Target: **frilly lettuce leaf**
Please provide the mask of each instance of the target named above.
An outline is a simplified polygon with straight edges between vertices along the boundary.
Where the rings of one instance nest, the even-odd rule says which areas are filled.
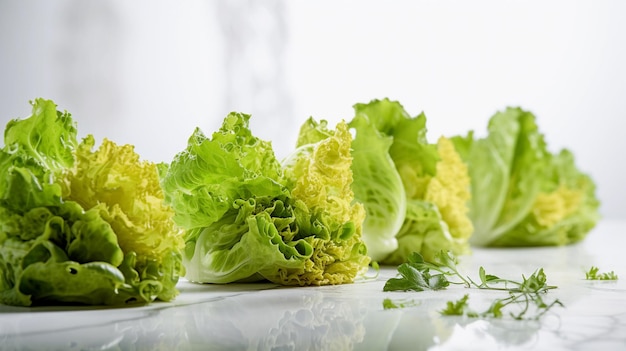
[[[519,108],[509,108],[493,115],[488,124],[488,135],[483,138],[475,138],[473,132],[452,138],[468,165],[471,179],[472,198],[470,204],[470,216],[475,227],[475,233],[470,240],[473,244],[481,246],[517,246],[562,245],[582,240],[595,225],[599,217],[598,211],[599,203],[595,195],[595,185],[591,178],[576,168],[573,155],[566,149],[554,155],[549,151],[543,136],[539,131],[533,114]]]
[[[231,207],[235,199],[256,196],[273,196],[284,194],[286,190],[280,183],[281,171],[280,164],[275,157],[271,144],[253,136],[248,128],[249,115],[233,113],[226,117],[220,130],[215,132],[211,139],[207,138],[200,129],[196,129],[188,141],[187,149],[177,154],[163,175],[165,179],[162,183],[165,190],[166,201],[175,209],[175,222],[183,228],[188,229],[208,226],[223,217]]]
[[[57,111],[56,106],[51,100],[37,99],[32,103],[32,116],[27,119],[15,119],[8,122],[4,134],[4,147],[0,153],[0,205],[14,211],[21,213],[35,207],[59,204],[67,185],[58,180],[74,163],[73,150],[77,144],[76,137],[76,126],[69,113]]]
[[[10,121],[5,132],[5,146],[0,152],[0,290],[0,303],[18,305],[70,303],[119,305],[136,302],[145,303],[156,299],[171,300],[177,293],[175,285],[182,270],[180,252],[182,241],[172,221],[172,210],[164,206],[156,165],[140,161],[130,146],[120,147],[106,140],[99,151],[91,152],[94,141],[90,135],[79,145],[76,139],[76,127],[69,114],[58,112],[54,103],[50,100],[38,99],[33,104],[33,114],[27,119]]]
[[[170,164],[161,168],[162,184],[167,202],[173,206],[175,213],[174,219],[185,231],[185,248],[183,257],[186,268],[186,277],[191,281],[209,283],[226,283],[240,281],[268,280],[285,285],[318,285],[350,282],[367,267],[367,257],[360,238],[360,229],[363,213],[357,205],[351,205],[350,181],[349,133],[340,133],[341,138],[332,138],[326,142],[309,146],[289,159],[284,169],[275,157],[270,143],[254,137],[249,128],[250,115],[232,112],[224,120],[223,126],[208,139],[198,128],[190,138],[186,150],[176,155]]]
[[[424,200],[436,205],[441,214],[443,220],[447,225],[450,231],[451,238],[449,250],[458,255],[468,253],[469,247],[469,240],[474,232],[474,228],[468,215],[469,209],[467,204],[471,197],[470,188],[470,179],[467,166],[463,161],[451,141],[445,137],[441,137],[437,143],[437,151],[441,160],[436,165],[436,174],[429,180],[424,196]],[[434,250],[443,245],[438,245],[430,248]]]
[[[365,272],[369,261],[362,237],[365,214],[364,206],[356,200],[352,189],[353,179],[351,146],[352,138],[346,123],[341,121],[334,131],[327,130],[323,124],[317,129],[330,136],[317,142],[299,147],[309,152],[296,152],[296,159],[285,165],[285,175],[289,184],[293,184],[292,193],[293,198],[304,203],[309,211],[299,226],[307,232],[320,233],[313,236],[309,235],[305,238],[314,248],[310,261],[314,268],[307,278],[312,281],[321,281],[325,284],[350,283],[356,276]]]
[[[227,283],[241,281],[253,281],[269,279],[266,275],[274,276],[288,268],[303,268],[303,263],[313,253],[313,248],[306,241],[296,239],[292,229],[295,225],[294,203],[286,203],[287,198],[260,197],[256,198],[234,200],[233,209],[219,220],[205,228],[199,228],[188,232],[184,258],[187,269],[187,279],[195,282],[210,283]]]
[[[8,122],[5,129],[4,137],[5,149],[11,154],[27,155],[31,161],[39,165],[44,169],[52,173],[61,172],[73,165],[74,161],[73,151],[77,144],[77,131],[75,123],[68,112],[57,111],[56,106],[52,101],[39,98],[32,102],[32,117],[27,119],[15,119]]]
[[[97,210],[99,215],[111,226],[119,246],[124,253],[132,253],[136,256],[134,268],[144,280],[154,280],[163,287],[155,297],[168,302],[177,295],[176,285],[180,275],[185,274],[179,252],[183,249],[182,230],[175,226],[173,219],[174,211],[169,206],[165,205],[158,172],[155,164],[147,161],[141,161],[131,145],[119,146],[105,138],[97,151],[92,151],[96,140],[89,134],[76,149],[76,167],[68,176],[71,191],[66,198],[79,203],[82,207]],[[82,247],[86,251],[97,242],[90,238]],[[179,262],[171,264],[172,259]],[[140,279],[132,283],[137,285]]]

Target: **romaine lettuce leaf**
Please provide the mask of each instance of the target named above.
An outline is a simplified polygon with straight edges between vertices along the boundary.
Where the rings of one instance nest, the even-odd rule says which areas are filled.
[[[366,215],[363,231],[363,239],[368,249],[368,253],[373,261],[381,261],[389,254],[398,248],[398,242],[396,236],[403,224],[407,208],[407,199],[402,180],[389,153],[393,140],[390,136],[380,133],[367,115],[362,114],[354,117],[349,126],[356,132],[352,144],[354,159],[352,166],[354,176],[353,189],[356,199],[365,205]]]

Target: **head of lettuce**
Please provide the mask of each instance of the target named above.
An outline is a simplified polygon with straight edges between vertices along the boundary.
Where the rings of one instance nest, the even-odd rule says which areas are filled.
[[[592,178],[577,167],[572,153],[566,148],[557,153],[550,152],[532,113],[520,108],[508,108],[493,115],[489,121],[487,136],[476,138],[471,130],[466,136],[456,136],[452,140],[469,167],[472,195],[469,214],[475,227],[475,232],[471,239],[471,244],[479,246],[549,246],[564,245],[581,241],[596,224],[599,218],[599,202],[595,193],[596,187]]]
[[[50,304],[124,305],[134,303],[147,303],[157,299],[168,301],[177,295],[176,284],[184,271],[180,251],[183,245],[181,233],[172,220],[173,212],[164,202],[156,165],[139,159],[131,145],[119,146],[106,139],[94,152],[94,138],[90,135],[78,143],[76,126],[69,113],[57,111],[56,105],[51,100],[37,99],[32,103],[32,114],[29,118],[12,120],[5,127],[4,146],[0,151],[0,303],[24,306]]]
[[[197,128],[189,139],[187,148],[176,155],[170,164],[161,166],[162,185],[166,201],[175,211],[174,221],[185,230],[185,245],[183,256],[187,280],[202,283],[224,283],[265,280],[284,285],[320,285],[350,283],[367,270],[369,262],[366,247],[361,238],[362,226],[365,215],[363,206],[355,201],[351,188],[352,181],[351,162],[351,136],[345,123],[339,123],[332,137],[300,147],[281,164],[276,158],[271,144],[254,136],[249,127],[250,115],[234,112],[225,117],[221,128],[208,137]]]
[[[352,144],[354,159],[352,167],[354,175],[354,191],[356,199],[364,205],[367,214],[364,225],[363,236],[371,259],[385,265],[397,265],[405,262],[414,252],[418,252],[428,261],[432,261],[441,250],[450,251],[456,255],[469,254],[470,248],[468,240],[472,235],[473,227],[468,215],[469,185],[470,181],[467,168],[451,141],[442,135],[435,144],[428,143],[425,113],[412,117],[399,102],[387,99],[373,99],[368,103],[358,103],[353,106],[355,114],[349,125],[355,136]],[[312,138],[320,134],[315,132],[318,128],[313,121],[308,121],[300,137],[300,141]]]

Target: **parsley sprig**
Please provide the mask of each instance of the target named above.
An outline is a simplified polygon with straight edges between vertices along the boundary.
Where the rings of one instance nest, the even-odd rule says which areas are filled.
[[[589,270],[590,271],[585,272],[586,280],[618,280],[618,276],[613,271],[600,273],[598,267],[592,266]]]
[[[485,312],[476,312],[470,309],[468,303],[469,295],[464,295],[460,300],[447,302],[447,307],[439,312],[443,315],[452,315],[488,318],[488,317],[499,318],[503,316],[503,309],[513,305],[521,305],[521,309],[508,314],[515,319],[538,319],[555,306],[562,306],[561,302],[557,300],[546,302],[543,297],[546,292],[557,287],[547,284],[547,279],[543,269],[539,269],[527,277],[522,274],[522,281],[515,281],[488,274],[482,266],[479,269],[479,281],[474,280],[460,273],[457,267],[458,262],[455,256],[447,251],[440,251],[432,262],[426,262],[419,253],[413,253],[408,259],[406,263],[401,264],[398,268],[399,277],[389,279],[384,286],[383,291],[412,291],[441,290],[446,288],[451,284],[458,284],[466,287],[487,290],[503,291],[508,293],[508,297],[496,299]]]

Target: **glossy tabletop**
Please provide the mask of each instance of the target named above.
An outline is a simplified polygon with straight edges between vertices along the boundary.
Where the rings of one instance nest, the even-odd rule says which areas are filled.
[[[626,350],[626,221],[603,221],[581,243],[565,247],[502,249],[474,248],[472,255],[460,257],[460,271],[468,276],[477,277],[479,267],[483,266],[488,273],[519,281],[522,275],[529,275],[539,268],[544,268],[549,284],[559,286],[546,295],[546,299],[558,299],[565,306],[554,308],[539,320],[517,321],[508,316],[498,319],[482,319],[442,316],[438,311],[445,307],[447,301],[456,300],[469,293],[471,305],[479,309],[505,293],[453,286],[441,291],[415,292],[382,292],[385,281],[397,273],[395,267],[382,268],[378,274],[357,283],[337,286],[287,288],[265,283],[221,285],[198,285],[182,280],[179,284],[180,294],[174,302],[157,302],[146,306],[125,308],[79,307],[46,307],[26,308],[0,305],[0,350],[493,350]],[[585,273],[593,265],[604,271],[614,271],[622,279],[615,281],[585,281]],[[383,309],[384,298],[413,301],[414,306],[397,309]]]

